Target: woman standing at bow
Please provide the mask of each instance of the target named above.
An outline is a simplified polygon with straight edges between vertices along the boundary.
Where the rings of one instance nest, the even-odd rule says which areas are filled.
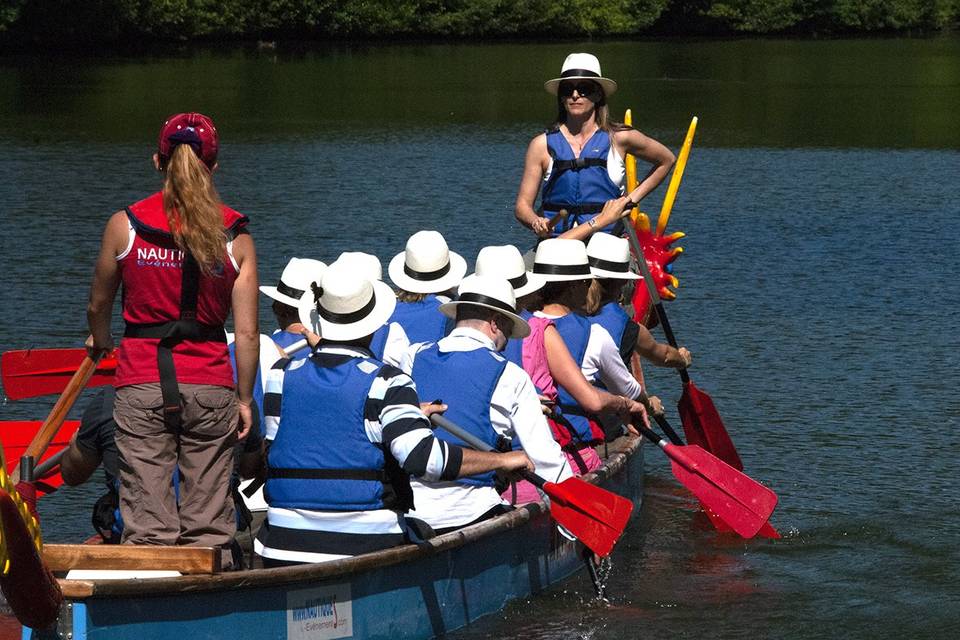
[[[552,127],[532,140],[526,154],[524,170],[515,206],[516,219],[542,237],[561,235],[566,238],[586,240],[596,229],[619,235],[623,228],[619,221],[628,205],[633,206],[660,184],[667,175],[674,162],[674,156],[668,148],[637,130],[611,121],[607,101],[617,88],[617,82],[602,76],[598,59],[590,53],[573,53],[564,61],[560,77],[547,81],[544,86],[548,92],[557,96],[558,115]],[[652,164],[650,171],[632,192],[625,194],[624,183],[625,176],[624,159],[628,153]],[[550,223],[562,208],[568,212],[568,216],[553,227]],[[601,211],[609,200],[620,200],[616,206]],[[540,210],[534,208],[538,193],[541,197]]]
[[[218,137],[212,121],[200,113],[172,115],[162,127],[153,164],[164,176],[163,190],[114,214],[106,225],[96,266],[88,309],[91,353],[112,349],[110,318],[118,286],[123,285],[122,309],[125,326],[115,380],[116,443],[119,453],[120,509],[125,525],[123,543],[226,547],[237,532],[230,483],[236,440],[245,438],[252,424],[251,403],[259,350],[256,259],[252,237],[246,232],[247,218],[222,203],[211,179],[217,164]],[[236,336],[237,385],[234,380],[223,326],[232,309]],[[179,468],[179,505],[171,480]]]

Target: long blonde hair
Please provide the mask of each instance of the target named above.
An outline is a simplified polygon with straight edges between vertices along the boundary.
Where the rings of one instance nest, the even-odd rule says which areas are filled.
[[[180,144],[174,148],[165,166],[165,180],[163,188],[163,203],[170,229],[179,248],[190,253],[194,257],[203,273],[208,274],[223,264],[227,238],[223,225],[222,202],[213,184],[210,171],[200,160],[188,144]]]

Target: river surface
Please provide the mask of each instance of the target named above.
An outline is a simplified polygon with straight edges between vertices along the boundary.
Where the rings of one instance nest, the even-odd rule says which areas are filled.
[[[0,267],[5,289],[0,312],[0,349],[79,346],[85,336],[85,299],[102,226],[109,214],[158,188],[149,160],[163,116],[179,110],[201,110],[214,116],[223,138],[218,183],[225,201],[251,216],[264,282],[273,284],[290,255],[331,260],[343,250],[366,250],[388,261],[416,229],[437,228],[470,262],[484,244],[530,245],[530,235],[513,220],[512,206],[526,144],[554,116],[554,102],[541,88],[569,51],[593,50],[622,89],[611,100],[614,115],[631,106],[639,128],[677,150],[692,114],[700,117],[699,130],[669,227],[687,233],[675,271],[681,286],[668,308],[674,330],[695,355],[692,377],[715,400],[750,475],[777,490],[781,502],[771,521],[785,536],[777,542],[727,539],[699,526],[693,502],[672,479],[665,457],[648,448],[645,505],[614,553],[609,603],[597,603],[584,576],[483,619],[454,638],[947,638],[960,636],[960,490],[955,468],[960,452],[960,320],[960,203],[960,38],[926,40],[645,42],[357,47],[206,50],[184,49],[129,55],[0,58]],[[44,498],[41,509],[47,541],[74,541],[89,534],[89,505],[100,490],[92,483]],[[676,374],[647,367],[649,385],[672,409],[682,390]],[[42,419],[51,399],[3,404],[1,419]],[[652,215],[658,211],[663,187],[643,204]],[[263,326],[272,323],[267,302],[261,304]]]

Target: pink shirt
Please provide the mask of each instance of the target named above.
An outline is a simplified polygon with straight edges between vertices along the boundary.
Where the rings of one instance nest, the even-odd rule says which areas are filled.
[[[553,325],[553,320],[532,315],[528,320],[531,332],[523,341],[522,348],[522,360],[523,368],[543,395],[556,402],[558,393],[554,380],[549,370],[544,335],[546,328]]]

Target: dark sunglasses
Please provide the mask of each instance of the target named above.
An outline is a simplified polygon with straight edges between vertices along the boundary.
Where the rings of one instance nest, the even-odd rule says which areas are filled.
[[[601,89],[598,84],[590,81],[574,82],[561,82],[558,88],[558,95],[564,98],[572,96],[575,89],[579,96],[586,97],[595,96],[601,94]]]

